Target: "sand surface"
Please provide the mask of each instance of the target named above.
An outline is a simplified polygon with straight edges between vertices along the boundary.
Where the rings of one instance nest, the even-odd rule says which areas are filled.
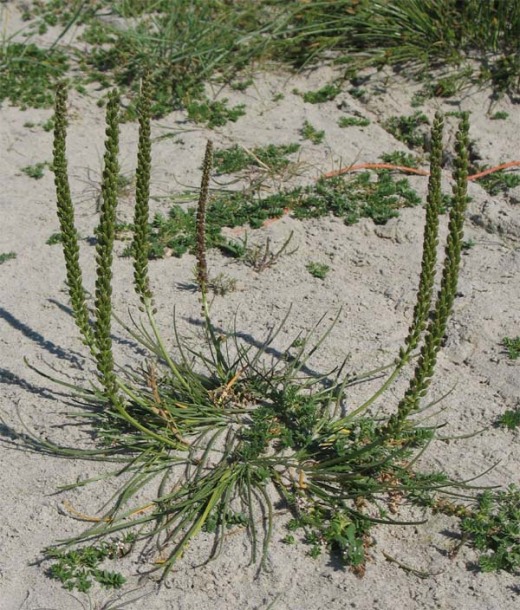
[[[303,545],[282,545],[284,515],[280,513],[269,557],[269,570],[259,573],[249,562],[248,540],[241,532],[230,536],[220,559],[199,568],[206,546],[193,546],[177,565],[162,589],[136,575],[143,567],[134,556],[116,566],[129,578],[121,596],[95,588],[90,596],[72,596],[44,573],[49,564],[37,565],[43,548],[84,528],[63,507],[66,500],[83,513],[96,514],[116,489],[114,481],[59,494],[58,486],[109,471],[104,463],[67,460],[28,450],[23,438],[25,425],[33,434],[62,444],[90,446],[91,437],[68,416],[73,411],[65,391],[37,375],[24,361],[84,384],[90,379],[93,366],[82,346],[69,313],[61,246],[46,246],[46,239],[58,230],[52,174],[47,168],[41,180],[30,179],[21,168],[51,159],[53,136],[38,125],[52,116],[52,110],[20,110],[3,103],[0,124],[0,252],[16,252],[16,258],[0,265],[0,383],[0,490],[0,610],[114,608],[143,594],[150,594],[127,607],[155,610],[257,610],[424,609],[507,610],[518,605],[518,578],[505,572],[486,574],[475,569],[476,551],[464,546],[454,560],[447,557],[457,533],[456,520],[437,514],[425,525],[407,528],[383,526],[373,531],[376,543],[364,579],[332,564],[326,554],[312,561]],[[282,256],[276,265],[261,273],[211,250],[209,257],[211,274],[223,272],[237,280],[237,290],[214,300],[213,322],[229,331],[236,313],[237,329],[250,341],[259,341],[293,307],[285,328],[274,347],[282,351],[300,331],[309,331],[325,312],[324,326],[341,310],[338,321],[311,367],[320,372],[348,357],[352,371],[369,370],[392,359],[405,336],[412,310],[419,271],[424,212],[414,207],[381,227],[366,219],[351,227],[334,218],[300,221],[288,216],[248,235],[251,242],[281,244],[292,231],[291,255]],[[444,404],[445,437],[486,429],[482,434],[468,439],[434,443],[424,460],[425,467],[441,467],[460,479],[472,478],[497,463],[478,483],[492,485],[519,484],[519,434],[492,425],[505,410],[520,406],[520,361],[509,360],[500,344],[503,337],[520,335],[520,189],[492,197],[477,183],[471,183],[465,238],[475,243],[463,256],[458,296],[429,398],[435,399],[452,389]],[[173,138],[157,139],[153,146],[153,210],[168,210],[170,196],[197,185],[205,142],[210,136],[217,147],[301,143],[292,172],[264,180],[267,189],[312,183],[324,172],[357,163],[378,161],[381,153],[408,149],[380,126],[387,116],[413,113],[409,100],[419,87],[391,74],[377,73],[364,85],[367,91],[361,101],[349,95],[347,83],[336,100],[313,106],[291,91],[316,90],[335,75],[328,67],[293,76],[274,69],[254,72],[254,83],[244,92],[214,89],[216,96],[247,105],[247,113],[236,122],[211,132],[188,122],[182,111],[153,122],[153,137],[174,133]],[[69,164],[87,286],[93,290],[94,248],[88,240],[96,224],[104,130],[104,111],[95,105],[100,94],[92,89],[89,96],[70,94]],[[421,108],[431,119],[435,111],[471,110],[471,136],[484,163],[493,165],[518,158],[520,139],[520,108],[506,98],[491,105],[490,90],[469,90],[450,100],[430,100]],[[195,331],[199,308],[197,295],[185,287],[193,283],[193,256],[152,261],[150,269],[164,335],[170,337],[173,305],[182,331]],[[135,311],[129,259],[115,257],[114,301],[117,312]],[[130,175],[135,167],[137,125],[125,123],[121,129],[121,171]],[[140,361],[123,330],[115,327],[118,359],[129,363]],[[327,135],[320,146],[303,140],[299,133],[305,119]],[[358,113],[372,121],[368,127],[338,128],[338,118]],[[324,280],[313,278],[305,267],[311,261],[329,264],[330,271]],[[120,199],[119,218],[132,217],[132,190]],[[392,409],[398,403],[402,383],[382,401],[381,408]],[[353,405],[375,389],[371,384],[352,388]],[[385,554],[428,574],[422,578],[385,559]],[[422,197],[426,192],[426,177],[410,177],[410,182]],[[445,140],[452,147],[456,118],[448,118]],[[490,121],[490,110],[509,112],[507,121]],[[211,186],[225,185],[229,178],[220,175]],[[446,170],[444,187],[449,192],[450,176]]]

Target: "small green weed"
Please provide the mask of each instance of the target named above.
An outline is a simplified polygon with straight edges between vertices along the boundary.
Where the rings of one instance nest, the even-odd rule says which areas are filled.
[[[64,242],[63,241],[63,236],[61,232],[56,232],[58,233],[53,233],[46,241],[47,246],[48,245],[53,245]]]
[[[469,516],[463,519],[461,523],[462,531],[469,537],[476,548],[482,553],[479,560],[480,568],[485,572],[504,570],[514,573],[520,568],[520,490],[513,485],[506,491],[500,491],[496,492],[486,491],[479,496],[477,507]]]
[[[425,114],[419,111],[410,116],[393,116],[383,122],[383,127],[398,140],[404,143],[411,148],[423,147],[424,143],[424,134],[418,129],[423,125],[428,125],[429,121]]]
[[[263,198],[256,198],[252,195],[242,192],[232,192],[215,197],[208,204],[206,227],[207,234],[206,243],[208,248],[218,247],[226,254],[237,257],[244,255],[243,249],[223,236],[221,231],[223,227],[237,227],[249,224],[252,228],[259,228],[266,220],[282,216],[285,208],[297,195],[293,193],[279,193]],[[196,241],[196,211],[193,207],[186,209],[179,205],[173,205],[166,216],[160,213],[155,214],[149,226],[149,258],[160,258],[168,254],[179,257],[188,252],[195,253]],[[122,254],[129,257],[132,253],[130,246]]]
[[[353,87],[349,89],[349,94],[356,99],[360,100],[366,95],[367,91],[366,89],[359,87]]]
[[[249,152],[242,147],[237,145],[227,149],[214,151],[214,166],[218,173],[223,174],[238,172],[252,166],[266,166],[271,170],[275,172],[280,171],[288,166],[290,162],[287,156],[299,150],[300,145],[295,143],[287,145],[269,145],[265,147],[258,147],[254,148]]]
[[[376,172],[376,180],[370,172],[362,172],[353,177],[340,177],[318,180],[315,185],[279,192],[263,198],[247,192],[226,193],[213,197],[208,204],[206,224],[207,238],[207,248],[217,247],[226,254],[240,258],[244,257],[244,247],[224,237],[222,233],[223,226],[232,228],[247,225],[258,229],[268,219],[281,217],[287,209],[298,219],[316,218],[332,214],[343,219],[346,224],[354,224],[364,217],[371,218],[376,224],[383,224],[397,215],[400,208],[419,205],[420,199],[405,177],[396,181],[389,171]],[[181,256],[187,252],[194,253],[196,244],[195,209],[174,205],[166,216],[156,213],[149,227],[149,258],[160,258],[166,255]],[[122,255],[131,256],[131,248],[127,247]]]
[[[0,48],[0,102],[7,100],[23,109],[30,107],[41,108],[52,106],[54,97],[53,93],[56,82],[65,75],[68,68],[68,59],[64,53],[56,49],[41,49],[34,44],[14,43],[9,43]]]
[[[207,283],[208,289],[212,291],[215,295],[220,296],[224,296],[227,294],[235,291],[237,286],[237,282],[236,278],[231,277],[224,273],[220,273],[213,277],[210,276]]]
[[[28,166],[24,167],[21,171],[28,176],[32,178],[38,180],[44,177],[44,169],[48,166],[48,162],[40,162],[33,165]]]
[[[54,127],[54,118],[52,117],[42,123],[41,125],[44,131],[48,132],[53,131]]]
[[[509,117],[509,113],[505,111],[497,111],[489,118],[492,120],[505,120]]]
[[[476,244],[475,240],[471,239],[467,239],[469,240],[463,240],[461,243],[461,247],[463,251],[467,251],[473,248]]]
[[[288,252],[288,248],[293,236],[293,232],[291,232],[288,237],[278,249],[272,251],[271,239],[268,237],[263,244],[254,245],[248,248],[244,243],[244,253],[240,258],[255,271],[259,273],[274,266],[283,255],[290,255],[297,251],[295,249]]]
[[[506,349],[509,358],[513,360],[520,358],[520,336],[514,338],[506,337],[502,339],[502,344]]]
[[[370,124],[370,120],[366,118],[351,116],[353,117],[341,117],[338,121],[338,125],[340,128],[344,128],[352,126],[365,127]]]
[[[388,153],[383,153],[379,158],[386,163],[408,167],[412,168],[416,168],[419,166],[420,160],[417,156],[412,154],[401,151],[395,151]]]
[[[236,122],[241,116],[245,115],[245,104],[240,104],[230,108],[227,104],[227,99],[212,101],[208,100],[194,101],[187,104],[186,109],[188,113],[188,117],[195,122],[205,124],[210,128],[219,127],[224,125],[228,122]]]
[[[306,92],[302,94],[298,91],[297,93],[302,96],[304,101],[308,103],[315,104],[323,103],[325,102],[334,100],[341,91],[339,87],[332,84],[328,84],[318,90]]]
[[[520,408],[514,409],[505,411],[497,421],[496,424],[507,428],[510,430],[514,430],[520,426]]]
[[[317,262],[309,262],[306,266],[307,271],[314,277],[318,279],[324,280],[330,270],[330,266],[326,264]]]
[[[304,140],[308,140],[317,145],[318,144],[322,143],[325,137],[325,130],[317,130],[311,123],[306,120],[300,130],[300,133]]]
[[[69,551],[62,551],[58,548],[54,547],[45,550],[46,558],[57,560],[49,568],[48,573],[51,578],[59,580],[63,584],[64,588],[70,591],[75,589],[84,593],[90,590],[94,581],[107,588],[120,589],[126,580],[120,573],[107,571],[99,567],[106,559],[115,559],[122,556],[128,552],[127,545],[133,539],[127,536],[124,542],[102,543],[96,546],[88,546]]]
[[[293,212],[295,218],[315,218],[331,213],[335,216],[343,218],[346,224],[353,224],[363,217],[371,218],[376,224],[385,224],[390,218],[398,216],[398,208],[418,205],[421,201],[418,195],[410,186],[406,178],[395,181],[389,171],[381,171],[376,173],[376,181],[370,172],[363,172],[349,178],[337,177],[329,179],[321,179],[311,188],[306,189],[301,195]]]
[[[235,81],[230,84],[230,86],[233,90],[238,91],[244,91],[254,83],[253,79],[251,78],[247,78],[247,79]]]
[[[491,195],[497,195],[508,190],[516,187],[520,185],[520,173],[516,172],[517,173],[508,172],[504,170],[500,170],[485,176],[479,180],[479,184]],[[486,166],[474,165],[474,171],[482,171],[488,168]]]
[[[412,95],[410,103],[413,108],[417,108],[418,107],[423,106],[429,97],[429,96],[423,89],[421,90],[416,92]]]
[[[0,256],[0,264],[2,264],[10,260],[11,260],[15,259],[17,255],[16,254],[15,252],[8,252],[6,253],[1,253]]]
[[[425,97],[436,97],[447,98],[455,96],[459,92],[461,88],[468,80],[471,75],[472,70],[466,71],[462,73],[457,73],[437,80],[426,85],[423,89],[423,93]]]
[[[453,117],[459,119],[464,115],[464,111],[456,110],[452,111],[450,111],[446,112],[446,117]],[[468,111],[469,114],[471,114],[471,111]]]

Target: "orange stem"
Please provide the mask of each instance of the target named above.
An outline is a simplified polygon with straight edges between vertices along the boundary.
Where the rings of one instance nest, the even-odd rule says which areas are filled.
[[[472,175],[468,177],[468,180],[475,180],[495,172],[505,169],[513,167],[520,167],[520,161],[509,161],[511,162],[504,163],[498,166],[493,167]]]
[[[403,171],[425,176],[429,175],[428,171],[409,167],[384,163],[361,163],[363,164],[353,165],[329,172],[322,175],[322,178],[330,178],[342,175],[349,172],[364,169],[387,169]],[[468,180],[476,180],[490,174],[501,170],[520,166],[520,161],[512,161],[487,169],[475,174],[468,176]]]

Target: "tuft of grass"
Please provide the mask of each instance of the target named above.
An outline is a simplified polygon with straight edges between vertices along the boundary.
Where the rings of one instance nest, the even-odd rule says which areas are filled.
[[[330,266],[326,264],[317,262],[311,262],[306,265],[307,270],[313,277],[324,280],[330,270]]]
[[[468,82],[491,83],[496,97],[506,93],[514,94],[520,88],[520,61],[517,51],[520,24],[520,9],[517,2],[493,2],[446,0],[441,4],[427,0],[381,0],[357,2],[350,0],[315,3],[292,0],[262,2],[243,0],[234,3],[200,0],[155,1],[150,4],[116,3],[104,0],[95,3],[55,0],[49,3],[34,3],[24,12],[27,19],[38,19],[40,31],[60,24],[63,29],[51,49],[40,49],[36,45],[6,42],[0,51],[0,63],[4,67],[0,81],[0,97],[25,106],[49,106],[52,102],[51,86],[67,71],[67,56],[59,47],[62,38],[75,25],[85,25],[83,38],[90,48],[74,55],[81,73],[73,77],[80,88],[93,80],[106,89],[114,82],[130,100],[123,118],[134,119],[141,76],[149,70],[153,90],[152,113],[156,118],[192,104],[192,115],[203,122],[217,124],[226,120],[232,110],[212,107],[213,101],[206,98],[204,87],[209,81],[229,83],[240,90],[247,86],[249,77],[242,72],[256,60],[275,59],[299,68],[325,61],[344,64],[346,78],[351,78],[363,67],[389,65],[410,77],[423,81],[431,69],[443,65],[447,74],[428,84],[423,95],[452,95]],[[337,84],[328,84],[317,91],[305,92],[304,99],[312,104],[332,100],[341,90]],[[126,20],[124,29],[110,24],[102,16],[106,9]]]
[[[291,3],[295,10],[290,30],[281,32],[277,56],[291,60],[298,67],[310,64],[332,54],[336,62],[344,63],[348,74],[355,73],[360,67],[389,65],[417,79],[424,78],[425,71],[438,66],[449,67],[456,72],[455,76],[441,79],[441,96],[469,81],[475,81],[492,84],[497,94],[517,91],[520,84],[520,61],[517,51],[517,43],[520,33],[520,8],[517,2],[493,2],[446,0],[440,2],[417,0],[376,0],[369,2],[350,2],[300,3],[295,1]]]
[[[383,122],[383,127],[398,140],[404,143],[411,148],[423,147],[424,143],[424,134],[420,129],[421,126],[430,124],[428,118],[422,112],[418,111],[410,116],[393,116]]]
[[[509,113],[505,111],[497,111],[489,118],[492,120],[507,120],[508,116],[509,118]]]
[[[5,253],[0,253],[0,264],[2,264],[10,260],[12,260],[16,258],[17,254],[14,252],[7,252]]]
[[[310,91],[300,94],[305,102],[313,104],[317,104],[326,102],[334,100],[341,91],[340,87],[332,84],[328,84],[315,91]]]
[[[154,117],[161,117],[175,109],[186,108],[192,120],[204,123],[211,127],[223,125],[227,121],[236,120],[245,113],[242,105],[230,109],[224,101],[209,100],[205,95],[204,86],[209,80],[219,78],[236,83],[239,70],[246,67],[251,59],[260,55],[267,44],[265,35],[276,25],[268,22],[254,3],[247,1],[230,6],[217,2],[201,0],[189,1],[181,0],[176,3],[173,11],[171,3],[155,2],[153,6],[139,12],[140,18],[128,22],[129,26],[123,30],[112,27],[95,18],[95,31],[91,30],[90,35],[96,37],[96,44],[92,51],[83,57],[83,71],[106,87],[111,81],[128,91],[133,98],[126,114],[127,119],[135,117],[135,100],[142,75],[148,71],[153,93],[151,112]],[[258,31],[265,25],[264,36]],[[127,10],[121,14],[128,18]]]
[[[507,410],[502,415],[497,421],[496,424],[499,426],[507,427],[510,431],[520,427],[520,407],[515,409]]]
[[[57,232],[55,233],[54,233],[47,239],[45,243],[48,245],[55,245],[63,242],[63,236],[61,232]]]
[[[280,259],[284,255],[290,255],[297,251],[296,249],[288,251],[288,248],[293,236],[292,231],[279,248],[274,250],[272,249],[271,240],[269,237],[265,240],[264,244],[259,244],[248,247],[246,241],[240,246],[244,252],[238,256],[242,260],[255,271],[259,273],[274,266]]]
[[[520,358],[520,335],[514,338],[510,337],[506,337],[502,339],[502,344],[505,348],[509,358],[513,360]]]
[[[365,127],[370,124],[370,120],[366,118],[358,117],[341,117],[338,121],[338,125],[340,128],[344,128],[352,126]]]
[[[231,277],[224,273],[220,273],[215,276],[209,276],[207,284],[208,289],[212,291],[214,295],[220,296],[224,296],[230,293],[235,291],[237,288],[237,281],[235,278]]]
[[[303,126],[300,130],[300,133],[303,139],[311,141],[315,145],[322,143],[325,137],[325,130],[317,130],[309,121],[305,120]]]
[[[205,340],[201,347],[195,347],[175,330],[173,351],[167,348],[157,324],[148,279],[146,188],[141,189],[140,213],[134,218],[134,287],[141,300],[143,319],[123,328],[149,352],[141,368],[117,368],[109,329],[112,311],[111,270],[118,169],[117,159],[119,110],[118,93],[112,92],[108,103],[103,182],[103,206],[97,231],[95,301],[91,352],[97,366],[96,382],[85,388],[63,382],[89,405],[89,421],[97,435],[98,446],[88,450],[59,447],[46,440],[32,440],[46,450],[69,458],[114,459],[123,463],[112,475],[128,474],[115,498],[83,533],[60,544],[58,550],[66,554],[88,545],[101,544],[123,530],[135,534],[135,545],[157,541],[157,556],[151,559],[164,578],[202,531],[215,536],[210,558],[221,553],[229,527],[245,528],[251,544],[251,560],[265,566],[275,518],[272,495],[276,494],[291,513],[290,536],[300,531],[312,557],[327,551],[361,576],[365,570],[372,529],[380,523],[411,524],[397,517],[401,501],[438,507],[443,493],[467,491],[467,486],[440,472],[422,473],[415,465],[436,435],[436,427],[415,419],[432,378],[457,291],[464,215],[467,203],[468,121],[464,116],[457,135],[453,196],[440,281],[436,277],[438,236],[441,195],[442,117],[437,115],[433,126],[431,163],[421,269],[415,305],[406,339],[381,386],[357,407],[347,403],[348,387],[374,375],[347,375],[341,365],[330,374],[308,373],[308,362],[333,328],[319,334],[319,322],[311,332],[298,335],[279,359],[270,354],[271,342],[284,330],[286,318],[258,347],[241,339],[242,333],[228,333],[213,325],[208,297],[209,185],[213,145],[207,145],[195,222],[197,279],[202,301],[201,322]],[[56,100],[55,153],[54,165],[70,297],[80,333],[85,339],[84,294],[78,263],[64,152],[65,96],[61,88]],[[370,408],[378,399],[392,396],[385,391],[408,370],[408,388],[390,415],[373,418]],[[145,185],[148,175],[148,104],[142,100],[137,174]],[[137,500],[145,485],[148,491],[155,480],[158,494],[144,505]],[[510,505],[500,517],[500,527],[508,527]],[[505,506],[506,496],[496,499]]]
[[[38,180],[44,177],[44,171],[48,164],[45,162],[40,162],[35,164],[24,167],[21,171],[29,177]]]

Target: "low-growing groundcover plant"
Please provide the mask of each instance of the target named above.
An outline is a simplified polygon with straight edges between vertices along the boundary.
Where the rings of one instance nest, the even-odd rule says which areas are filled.
[[[237,119],[245,110],[240,106],[230,107],[226,101],[208,98],[205,84],[226,82],[240,90],[250,79],[249,66],[273,59],[296,68],[324,62],[345,65],[345,77],[356,83],[358,70],[368,66],[390,66],[408,77],[424,82],[423,92],[414,98],[419,102],[432,95],[447,96],[457,94],[466,83],[491,83],[496,97],[507,93],[516,96],[520,85],[520,59],[518,53],[518,40],[520,33],[520,4],[515,0],[321,0],[315,3],[296,0],[237,0],[230,2],[215,0],[105,0],[87,1],[55,0],[44,2],[38,1],[20,3],[24,19],[33,20],[30,31],[42,34],[51,26],[60,26],[50,50],[8,39],[0,47],[0,101],[6,99],[22,106],[46,107],[52,104],[52,91],[56,81],[69,72],[79,91],[86,92],[86,85],[94,81],[107,90],[114,81],[130,99],[125,114],[128,119],[135,117],[135,98],[141,76],[149,69],[154,86],[152,112],[157,119],[180,107],[187,109],[191,119],[215,126]],[[333,100],[341,91],[341,82],[333,82],[315,91],[301,93],[307,103],[319,104]],[[78,25],[84,26],[79,47],[62,45],[65,34]],[[360,95],[363,91],[356,85],[350,93]],[[436,76],[431,68],[443,68]]]
[[[420,204],[421,200],[406,178],[395,179],[388,170],[378,170],[374,177],[368,170],[351,177],[337,176],[320,178],[315,184],[276,192],[263,197],[254,180],[249,187],[241,191],[232,191],[213,195],[208,203],[206,219],[206,246],[220,248],[226,255],[244,259],[245,245],[222,234],[222,227],[238,227],[247,224],[253,228],[259,228],[268,220],[281,217],[288,211],[297,219],[318,218],[330,214],[343,219],[346,224],[354,224],[364,217],[370,218],[377,224],[384,224],[391,218],[398,216],[399,209]],[[195,254],[197,240],[196,217],[196,208],[174,204],[166,216],[158,212],[151,220],[148,230],[148,258],[161,258],[168,253],[179,257],[188,251]],[[235,148],[216,152],[218,169],[224,161],[240,168],[243,157],[236,154]],[[125,224],[116,226],[116,238],[126,236],[131,225]],[[131,247],[122,251],[125,256],[131,254]],[[273,164],[269,170],[276,171]],[[260,151],[267,152],[269,148]]]
[[[134,288],[140,300],[144,320],[126,329],[150,352],[141,370],[121,370],[115,363],[112,342],[112,270],[118,170],[119,96],[115,91],[109,95],[100,218],[96,234],[96,275],[93,311],[88,308],[78,256],[79,249],[68,179],[66,153],[66,87],[61,84],[56,95],[53,165],[67,281],[72,310],[84,344],[88,347],[97,367],[96,383],[88,387],[70,386],[89,407],[88,418],[96,433],[98,446],[90,450],[68,449],[40,440],[47,450],[68,457],[124,461],[115,475],[123,480],[115,502],[76,538],[60,542],[46,553],[67,563],[68,552],[86,548],[107,549],[103,542],[128,533],[136,546],[154,540],[158,548],[152,566],[166,575],[202,532],[215,535],[210,557],[220,554],[228,528],[245,528],[251,544],[251,560],[266,564],[273,531],[275,491],[291,515],[286,543],[300,538],[310,546],[309,554],[314,557],[327,550],[360,575],[364,573],[371,541],[370,531],[375,525],[419,523],[423,517],[411,521],[399,518],[400,506],[406,502],[441,510],[470,520],[482,513],[491,522],[493,505],[472,505],[471,485],[451,479],[445,472],[420,472],[416,462],[436,436],[436,426],[422,423],[413,417],[427,409],[421,403],[428,390],[457,290],[465,208],[467,204],[468,120],[463,116],[458,133],[452,204],[449,213],[449,228],[438,293],[434,294],[437,259],[443,118],[437,114],[433,125],[431,163],[421,270],[415,307],[406,339],[381,387],[363,403],[354,407],[346,402],[346,389],[369,375],[348,376],[341,365],[327,375],[308,374],[305,365],[331,330],[315,338],[317,327],[306,336],[298,336],[278,362],[265,357],[266,351],[287,320],[271,332],[259,349],[243,342],[232,332],[224,339],[211,321],[206,253],[206,210],[213,153],[211,141],[207,144],[197,214],[197,282],[200,292],[205,343],[199,349],[176,334],[174,350],[168,350],[155,321],[155,307],[148,274],[148,209],[151,151],[150,128],[150,84],[144,79],[138,104],[139,132],[133,243]],[[374,417],[369,409],[402,373],[414,366],[406,391],[390,415]],[[511,545],[512,533],[504,535],[511,560],[499,566],[518,567]],[[158,486],[146,502],[137,502],[136,495],[150,492],[153,482]],[[101,577],[102,582],[122,583],[117,576]],[[449,495],[467,499],[463,505],[452,502]],[[86,577],[99,577],[96,566]],[[477,527],[468,520],[467,532]]]

